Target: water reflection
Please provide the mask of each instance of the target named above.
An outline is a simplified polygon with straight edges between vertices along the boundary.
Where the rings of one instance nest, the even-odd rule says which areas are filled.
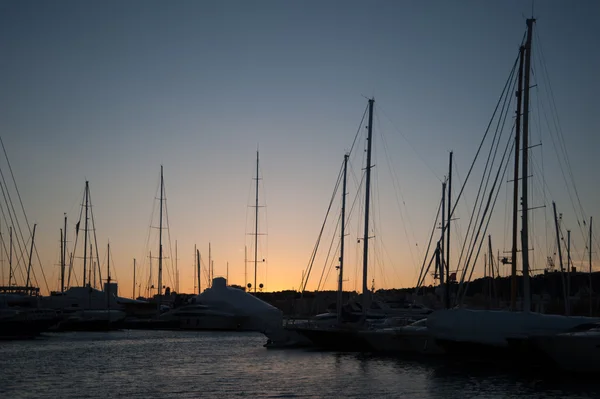
[[[500,367],[493,368],[435,358],[389,357],[366,354],[326,352],[311,350],[268,350],[262,347],[265,338],[258,334],[147,331],[123,331],[110,333],[75,333],[50,335],[40,340],[1,343],[0,350],[0,397],[51,397],[74,398],[87,397],[168,398],[227,397],[321,397],[374,398],[380,397],[433,398],[467,398],[474,397],[497,398],[575,398],[600,397],[599,384],[592,380],[572,379],[565,376],[546,376],[532,370],[510,370]]]

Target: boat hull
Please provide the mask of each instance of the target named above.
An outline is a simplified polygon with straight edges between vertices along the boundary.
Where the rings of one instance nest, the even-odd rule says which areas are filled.
[[[6,340],[19,339],[26,339],[33,338],[48,330],[59,322],[59,317],[45,320],[13,320],[0,322],[0,339]]]
[[[313,346],[320,349],[341,351],[364,352],[371,352],[372,348],[361,334],[359,330],[353,329],[329,328],[297,328],[295,331],[305,337],[312,342]]]
[[[364,332],[363,335],[374,351],[382,353],[410,353],[431,355],[435,355],[444,353],[443,348],[436,343],[434,339],[425,332],[405,331],[401,329],[384,329]]]

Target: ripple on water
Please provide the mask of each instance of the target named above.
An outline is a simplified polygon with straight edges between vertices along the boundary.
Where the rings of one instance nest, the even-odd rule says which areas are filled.
[[[554,379],[490,369],[441,360],[404,359],[347,353],[300,350],[267,350],[261,346],[266,342],[262,335],[250,333],[150,331],[131,330],[106,333],[65,333],[48,334],[36,340],[0,342],[0,398],[147,398],[151,397],[170,398],[228,397],[235,398],[366,398],[528,398],[585,398],[600,397],[600,386],[596,382]]]

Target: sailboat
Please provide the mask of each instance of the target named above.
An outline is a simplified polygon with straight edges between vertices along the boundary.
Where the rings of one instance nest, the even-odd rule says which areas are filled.
[[[541,335],[546,336],[565,332],[583,325],[588,325],[600,320],[595,318],[540,314],[531,311],[529,276],[528,206],[527,199],[528,159],[529,97],[533,24],[536,20],[531,18],[527,20],[527,34],[525,43],[520,47],[517,106],[517,116],[515,126],[515,169],[519,166],[517,157],[522,149],[522,161],[521,180],[515,170],[513,222],[512,277],[512,310],[474,310],[458,308],[436,311],[427,318],[427,326],[436,343],[449,353],[494,361],[504,358],[513,362],[517,359],[529,362],[534,358],[530,351],[531,347],[527,343],[528,337]],[[522,186],[522,208],[521,217],[522,225],[521,250],[523,275],[523,310],[518,312],[515,305],[516,291],[516,269],[517,215],[518,183],[519,179]],[[519,148],[521,124],[523,128],[522,141],[522,148]]]
[[[181,329],[202,330],[251,331],[257,331],[264,334],[271,340],[277,340],[282,331],[283,319],[281,311],[252,294],[243,290],[229,286],[226,279],[222,277],[213,277],[211,286],[190,299],[187,304],[164,313],[160,316],[159,320],[168,323],[173,323]],[[256,198],[256,209],[258,212],[258,188],[259,156],[257,151],[256,172],[257,187]],[[196,251],[198,287],[200,285],[200,252]],[[257,254],[255,250],[255,283],[256,279]],[[255,232],[258,231],[258,218],[256,222]],[[256,292],[256,282],[254,288]]]
[[[65,289],[64,273],[61,269],[61,290],[57,292],[51,292],[50,296],[40,298],[40,305],[52,309],[62,312],[63,320],[56,329],[60,331],[71,330],[103,330],[117,328],[118,324],[122,322],[125,316],[117,296],[117,287],[116,283],[107,282],[103,291],[96,288],[96,276],[101,283],[102,280],[97,246],[95,257],[93,253],[93,248],[89,232],[94,231],[93,242],[96,243],[94,220],[91,210],[91,202],[89,182],[85,182],[83,209],[84,224],[83,231],[84,236],[83,251],[83,269],[81,286],[71,286],[70,283],[76,247],[71,257],[66,286],[70,286]],[[66,258],[66,233],[61,246],[62,258]],[[76,225],[76,234],[75,247],[79,236],[81,218]],[[61,262],[63,267],[65,262]]]
[[[345,214],[342,215],[340,266],[338,282],[338,301],[336,322],[332,325],[306,325],[295,327],[294,331],[311,341],[314,346],[325,349],[352,351],[361,351],[370,349],[369,345],[360,332],[366,328],[367,314],[371,306],[371,293],[368,288],[368,252],[370,196],[371,175],[372,133],[374,99],[368,99],[368,126],[366,171],[365,182],[365,213],[363,247],[363,260],[361,318],[356,322],[345,323],[342,318],[341,293],[343,277],[344,241],[344,232]],[[344,194],[342,198],[342,209],[345,210],[345,178],[344,180]]]

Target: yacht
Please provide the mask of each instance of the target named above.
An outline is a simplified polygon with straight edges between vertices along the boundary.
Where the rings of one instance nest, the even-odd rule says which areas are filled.
[[[427,319],[422,319],[405,326],[391,327],[365,331],[361,332],[364,338],[372,349],[377,352],[388,353],[416,353],[421,354],[436,355],[444,353],[444,350],[438,345],[429,333],[427,325]]]
[[[428,316],[427,323],[429,332],[437,344],[449,353],[480,359],[502,359],[513,360],[518,357],[529,358],[529,345],[523,345],[531,336],[550,336],[567,332],[580,326],[600,322],[600,319],[578,316],[549,315],[532,312],[521,312],[457,309],[450,309],[437,311]]]
[[[161,320],[178,322],[181,329],[254,331],[263,332],[268,338],[273,338],[282,332],[283,320],[282,311],[256,297],[240,289],[229,287],[225,278],[221,277],[215,277],[212,286],[199,295],[194,297],[185,305],[164,313],[158,318]]]
[[[549,358],[562,370],[570,372],[585,373],[600,373],[600,323],[581,326],[572,331],[551,335],[541,335],[529,337],[529,340],[535,348],[539,350],[542,354]]]
[[[23,295],[0,295],[0,338],[5,339],[13,339],[32,338],[47,330],[59,322],[60,318],[56,311],[49,309],[39,308],[35,307],[35,297],[31,297]]]

